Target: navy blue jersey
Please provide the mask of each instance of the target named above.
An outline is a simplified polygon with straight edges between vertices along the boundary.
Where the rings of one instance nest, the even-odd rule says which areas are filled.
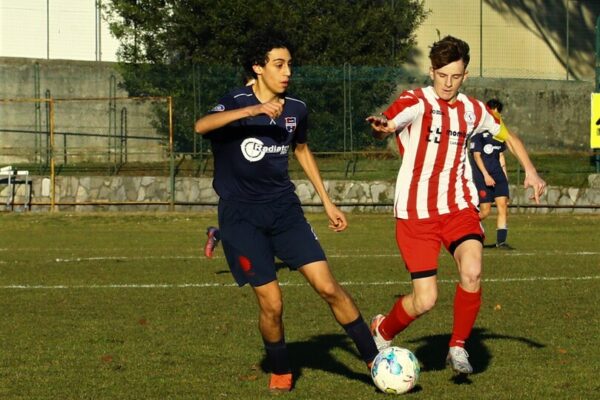
[[[274,120],[264,114],[249,118],[240,119],[205,135],[211,142],[214,159],[214,173],[213,188],[222,199],[245,202],[260,203],[271,201],[285,194],[294,192],[295,188],[289,177],[288,170],[288,155],[294,148],[297,143],[307,143],[307,110],[306,103],[286,95],[282,114]],[[248,106],[260,104],[251,87],[247,86],[232,91],[219,100],[218,104],[209,112],[213,113],[232,110]]]
[[[493,135],[488,132],[483,132],[479,134],[473,135],[471,139],[470,148],[471,153],[480,152],[482,160],[487,171],[494,179],[498,176],[505,176],[499,160],[500,154],[506,150],[506,144],[493,138]],[[480,172],[479,170],[472,157],[473,163],[473,168],[476,172]]]

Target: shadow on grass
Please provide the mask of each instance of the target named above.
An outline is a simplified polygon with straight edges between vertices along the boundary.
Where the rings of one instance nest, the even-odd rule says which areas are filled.
[[[372,386],[372,382],[366,366],[364,372],[358,372],[354,371],[340,361],[332,354],[332,350],[336,349],[340,349],[351,354],[356,357],[360,358],[351,340],[345,334],[328,334],[326,335],[318,335],[307,341],[293,342],[287,344],[289,353],[291,366],[295,381],[301,378],[303,370],[306,368],[320,370],[339,375],[345,378],[360,381]],[[260,365],[261,369],[266,372],[271,372],[267,358],[262,358]]]
[[[545,345],[525,337],[499,334],[492,333],[482,328],[474,328],[468,341],[466,348],[469,354],[469,358],[474,370],[474,374],[482,373],[487,370],[493,357],[485,343],[491,340],[509,340],[519,342],[531,348],[544,348]],[[409,341],[408,343],[414,343],[420,345],[413,352],[420,362],[422,366],[422,371],[437,371],[446,369],[445,360],[448,350],[448,343],[450,339],[450,335],[432,335]],[[471,382],[465,375],[456,375],[452,380],[457,384],[470,384]]]

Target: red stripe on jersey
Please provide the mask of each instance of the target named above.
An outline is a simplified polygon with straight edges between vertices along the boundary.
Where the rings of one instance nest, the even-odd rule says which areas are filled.
[[[418,104],[419,100],[415,95],[407,91],[403,91],[400,95],[383,113],[383,114],[387,119],[391,119],[401,112],[404,109]]]
[[[481,106],[480,102],[473,98],[469,97],[467,97],[470,102],[471,102],[473,106],[473,110],[475,114],[475,121],[473,125],[475,126],[479,126],[480,124],[483,113],[483,109]],[[497,120],[495,116],[494,115],[494,118],[498,124],[499,123],[501,122]],[[491,113],[493,117],[493,113],[489,112]]]
[[[417,201],[417,197],[420,179],[423,169],[426,152],[429,144],[429,139],[431,123],[431,116],[432,106],[425,98],[425,96],[421,88],[414,90],[415,96],[422,99],[424,106],[424,112],[422,118],[422,123],[421,132],[414,131],[411,126],[408,127],[411,135],[419,135],[417,151],[413,167],[413,173],[408,195],[407,206],[406,206],[409,219],[418,218],[417,209],[418,205]]]
[[[436,95],[432,86],[407,92],[383,113],[389,118],[400,121],[404,129],[397,135],[396,140],[403,157],[397,180],[394,210],[398,218],[418,219],[438,216],[443,213],[452,212],[477,204],[477,196],[469,172],[467,154],[467,142],[469,133],[496,129],[498,126],[493,119],[488,117],[488,113],[483,104],[477,100],[460,94],[456,102],[450,105]]]
[[[465,120],[465,103],[459,102],[457,108],[459,128],[459,132],[464,132],[464,135],[459,135],[453,167],[457,174],[456,179],[461,185],[464,198],[467,203],[471,204],[473,201],[468,185],[468,181],[465,175],[465,163],[469,161],[466,159],[467,133],[467,124]],[[456,208],[458,211],[458,205],[455,199]],[[479,117],[481,117],[481,112],[479,112]],[[460,164],[462,164],[462,168],[460,168]],[[466,157],[461,160],[461,157]]]
[[[392,119],[398,114],[405,109],[416,105],[419,103],[419,99],[415,95],[409,91],[403,91],[400,95],[382,114],[388,119]],[[396,135],[396,141],[400,155],[403,156],[405,149],[401,142],[399,135]]]
[[[402,144],[400,139],[400,135],[396,135],[396,143],[398,147],[399,153],[401,157],[404,155],[404,150],[405,150],[403,145]]]
[[[449,143],[451,136],[448,134],[450,130],[450,120],[448,103],[444,101],[437,101],[438,105],[442,113],[441,120],[442,121],[440,134],[438,135],[439,143],[437,147],[437,151],[429,182],[428,192],[427,207],[429,211],[430,217],[437,216],[439,215],[438,202],[440,179],[440,174],[443,170],[446,160]]]

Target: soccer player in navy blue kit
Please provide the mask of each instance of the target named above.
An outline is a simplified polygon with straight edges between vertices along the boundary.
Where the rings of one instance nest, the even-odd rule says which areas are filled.
[[[509,186],[504,153],[507,147],[506,143],[495,138],[488,131],[481,134],[473,136],[471,140],[470,147],[473,175],[473,179],[477,189],[479,197],[480,219],[485,219],[490,213],[492,203],[496,202],[497,214],[496,244],[484,246],[506,249],[513,249],[507,242],[507,226],[509,191]],[[497,99],[491,99],[486,104],[499,119],[504,105]]]
[[[346,216],[333,204],[327,193],[315,160],[307,144],[307,108],[304,102],[286,93],[292,73],[292,58],[289,44],[281,37],[270,35],[247,43],[244,67],[257,81],[252,85],[238,88],[225,95],[209,113],[196,122],[195,131],[211,140],[215,169],[213,185],[219,197],[218,216],[221,243],[232,274],[239,286],[250,284],[258,300],[259,312],[259,328],[272,371],[268,388],[273,391],[288,391],[292,389],[293,382],[282,320],[283,306],[282,295],[276,274],[275,257],[302,273],[313,288],[329,305],[337,322],[342,326],[356,345],[364,361],[369,366],[378,352],[368,327],[351,297],[339,284],[333,276],[316,235],[305,218],[293,184],[288,173],[288,152],[293,152],[321,199],[332,230],[340,232],[347,228]]]

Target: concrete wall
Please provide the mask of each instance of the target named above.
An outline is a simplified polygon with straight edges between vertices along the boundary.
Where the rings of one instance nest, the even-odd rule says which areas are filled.
[[[494,97],[500,99],[504,104],[503,117],[507,127],[520,135],[530,150],[554,152],[573,151],[584,151],[590,149],[591,94],[594,90],[593,82],[512,79],[470,78],[465,82],[463,91],[467,94],[485,101]]]
[[[595,26],[600,7],[599,1],[581,0],[555,0],[533,1],[511,0],[423,0],[424,8],[430,11],[426,19],[415,31],[417,45],[415,61],[421,73],[427,73],[430,64],[428,56],[431,44],[441,37],[452,35],[467,41],[471,50],[470,72],[475,76],[547,79],[579,79],[592,81],[595,75],[594,70],[595,61],[594,48]]]
[[[56,177],[55,202],[66,204],[57,206],[58,210],[90,211],[117,210],[142,211],[147,210],[168,210],[171,197],[171,184],[168,177],[113,177],[91,176],[89,177]],[[341,204],[344,211],[360,211],[391,212],[391,206],[381,207],[382,204],[392,204],[394,196],[394,183],[378,181],[373,182],[351,181],[325,181],[325,186],[334,202]],[[573,208],[592,205],[600,206],[600,175],[593,175],[590,179],[590,189],[549,187],[546,194],[541,199],[541,204],[567,207],[554,210],[543,208],[527,209],[534,213],[559,212],[600,213],[600,209]],[[175,184],[175,210],[188,211],[213,208],[219,199],[212,188],[212,178],[177,178]],[[49,207],[51,191],[49,178],[33,176],[31,181],[32,199],[33,203],[43,203],[47,205],[34,205],[31,211],[47,211]],[[296,193],[309,211],[320,210],[320,207],[311,207],[310,204],[320,204],[319,198],[310,182],[306,180],[296,180]],[[511,204],[516,205],[531,205],[529,198],[530,193],[526,192],[518,185],[511,185]],[[15,203],[26,203],[28,193],[27,185],[22,184],[15,186]],[[10,188],[0,184],[0,210],[13,208],[5,206],[10,194]],[[20,205],[15,208],[22,211],[23,207]],[[187,203],[202,203],[202,205],[185,204]],[[132,201],[140,204],[128,205]]]
[[[0,58],[0,99],[27,99],[38,95],[43,97],[46,90],[50,90],[53,97],[100,97],[104,99],[62,102],[56,103],[55,120],[57,132],[104,134],[112,132],[119,135],[121,111],[127,109],[128,135],[160,139],[166,137],[167,132],[156,132],[150,104],[131,100],[117,100],[113,107],[116,111],[116,128],[111,126],[110,99],[111,90],[116,91],[116,96],[127,96],[119,87],[120,79],[113,63],[85,62]],[[594,89],[592,82],[484,78],[470,77],[465,83],[463,92],[484,100],[498,96],[505,104],[505,120],[510,129],[520,134],[531,151],[589,151],[590,95]],[[43,134],[31,133],[46,129],[47,119],[45,103],[29,102],[0,102],[0,164],[38,161],[45,152],[48,138]],[[105,161],[118,156],[109,139],[90,136],[66,136],[67,146],[74,161],[90,160]],[[131,140],[127,141],[129,161],[144,160],[163,160],[165,143],[158,140]],[[55,139],[57,161],[61,162],[65,136],[57,135]],[[428,84],[424,76],[420,82],[409,84],[399,83],[398,91],[412,86]],[[382,104],[373,104],[374,111],[386,105],[392,99],[382,99]]]
[[[54,124],[54,146],[57,163],[64,162],[64,149],[67,148],[68,162],[90,161],[109,162],[121,158],[122,149],[126,149],[128,161],[151,161],[164,159],[164,149],[168,139],[168,132],[160,132],[155,128],[153,105],[159,104],[167,110],[167,101],[143,101],[124,98],[128,93],[120,88],[121,80],[114,63],[8,58],[0,58],[0,99],[14,99],[0,102],[0,164],[44,161],[48,150],[50,123]],[[33,100],[54,98],[52,114],[48,102]],[[124,141],[120,136],[129,137]]]
[[[497,98],[504,103],[503,119],[509,129],[519,134],[531,152],[573,152],[590,151],[591,94],[594,90],[594,82],[486,78],[468,77],[463,85],[462,92],[485,102],[492,98]],[[404,90],[429,85],[428,77],[416,82],[399,84],[396,92],[383,104],[378,106],[375,112],[380,112]],[[391,148],[396,148],[395,143]]]

